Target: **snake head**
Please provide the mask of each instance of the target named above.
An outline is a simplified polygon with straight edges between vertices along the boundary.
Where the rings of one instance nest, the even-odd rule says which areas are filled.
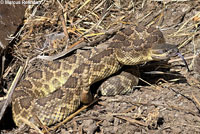
[[[152,53],[151,55],[152,59],[157,61],[162,60],[167,60],[171,57],[179,55],[178,54],[178,49],[176,45],[169,44],[167,43],[162,43],[164,44],[160,44],[152,47]]]

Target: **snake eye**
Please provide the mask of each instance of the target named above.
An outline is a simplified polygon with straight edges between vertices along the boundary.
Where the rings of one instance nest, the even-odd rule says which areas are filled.
[[[156,49],[152,51],[154,52],[152,53],[159,55],[161,55],[169,51],[166,49]]]
[[[161,50],[164,52],[162,53],[165,53],[169,51],[166,49]]]

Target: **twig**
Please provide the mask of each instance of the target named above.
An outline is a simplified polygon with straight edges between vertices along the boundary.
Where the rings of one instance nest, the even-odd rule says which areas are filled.
[[[86,105],[81,108],[74,113],[67,117],[66,119],[59,123],[55,126],[49,129],[49,131],[52,130],[56,130],[56,129],[70,120],[82,111],[86,109],[93,104],[98,101],[99,98],[94,99],[89,105]]]
[[[20,67],[11,85],[9,91],[6,96],[5,98],[7,99],[3,100],[4,103],[0,113],[0,120],[1,120],[6,109],[9,104],[11,103],[12,99],[12,95],[16,86],[22,75],[24,71],[27,66],[29,59],[29,57],[26,61],[25,65],[22,67]]]
[[[44,134],[37,126],[28,120],[22,117],[20,117],[19,120],[20,120],[31,128],[32,128],[38,132],[40,134]]]
[[[20,79],[24,69],[24,67],[20,67],[12,84],[7,95],[7,97],[1,110],[0,115],[0,120],[1,120],[7,107],[11,102],[11,98],[15,88],[19,80]]]
[[[86,0],[82,5],[77,11],[75,14],[76,15],[77,15],[79,11],[91,1],[92,0]]]
[[[164,86],[164,88],[167,88],[172,91],[175,92],[175,93],[180,95],[188,100],[192,102],[199,112],[200,112],[200,108],[199,108],[194,100],[187,96],[177,91],[171,87]]]
[[[1,68],[0,72],[1,70],[0,74],[0,78],[1,80],[3,75],[5,64],[5,58],[6,60],[5,55],[3,55],[2,58],[2,64]]]
[[[148,125],[147,124],[137,120],[133,119],[129,117],[117,116],[116,117],[127,121],[133,124],[136,124],[147,127]]]
[[[181,26],[177,32],[172,35],[177,35],[181,30],[182,32],[183,27],[190,21],[194,18],[194,17],[199,16],[200,12],[198,12],[198,13],[190,18]]]
[[[168,61],[168,63],[179,62],[177,61],[182,61],[182,59],[180,58],[176,59],[173,59]],[[190,57],[186,57],[183,59],[188,60],[193,59],[195,56],[188,56]]]
[[[199,106],[200,108],[200,103],[194,95],[192,92],[192,96],[194,100]]]
[[[153,86],[154,88],[154,85],[153,85],[141,78],[138,79],[140,80],[149,85],[149,86]]]
[[[69,41],[69,35],[67,30],[66,23],[67,20],[64,20],[67,18],[64,19],[63,15],[61,15],[60,18],[61,20],[64,33],[67,39],[67,43],[66,48],[67,48]],[[65,12],[63,8],[63,14]],[[66,5],[66,10],[67,8],[67,3]]]
[[[95,25],[90,28],[90,29],[83,33],[84,34],[80,37],[79,38],[83,37],[84,36],[95,28],[98,27],[103,20],[107,15],[108,14],[110,9],[112,6],[112,4],[107,10],[107,11]]]
[[[34,114],[33,117],[34,115],[34,119],[36,119],[39,125],[42,129],[45,134],[50,134],[49,130],[48,132],[48,127],[43,124],[38,117],[38,116]],[[39,129],[39,128],[38,127],[38,129]]]

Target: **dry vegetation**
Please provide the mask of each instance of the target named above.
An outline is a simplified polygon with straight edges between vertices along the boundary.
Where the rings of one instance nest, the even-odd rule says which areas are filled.
[[[159,27],[163,32],[166,38],[167,42],[179,45],[180,51],[185,57],[189,65],[191,72],[188,72],[183,63],[178,57],[170,60],[170,68],[165,66],[159,65],[154,66],[150,64],[141,67],[142,74],[140,80],[140,88],[136,89],[132,94],[123,96],[107,97],[101,97],[99,101],[95,104],[55,130],[48,132],[48,129],[44,130],[47,133],[124,133],[200,133],[200,85],[198,79],[200,80],[199,76],[193,71],[193,58],[197,55],[200,50],[200,40],[199,36],[200,30],[200,2],[196,1],[175,2],[166,1],[162,2],[146,0],[141,1],[133,0],[72,0],[68,2],[59,2],[59,0],[45,0],[39,5],[34,5],[27,8],[23,27],[19,31],[16,37],[19,37],[19,41],[13,46],[11,54],[13,58],[5,71],[3,76],[8,88],[11,84],[17,72],[18,68],[27,62],[28,69],[32,66],[38,66],[35,62],[42,62],[42,59],[52,60],[67,54],[72,50],[79,48],[89,48],[98,45],[108,37],[106,36],[120,28],[122,25],[142,23],[146,25],[153,25]],[[24,133],[35,132],[34,130],[22,129],[18,129],[11,126],[11,130],[2,130],[3,133]],[[143,72],[149,72],[148,74]]]

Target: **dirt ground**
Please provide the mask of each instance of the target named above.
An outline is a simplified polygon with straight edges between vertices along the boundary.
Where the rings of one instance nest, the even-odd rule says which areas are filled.
[[[179,57],[174,57],[168,61],[168,65],[163,65],[160,63],[154,62],[144,65],[140,65],[141,76],[139,86],[130,94],[121,96],[105,97],[101,96],[97,102],[85,110],[81,112],[71,120],[55,130],[48,133],[57,133],[64,134],[68,133],[107,134],[141,134],[150,133],[154,134],[179,133],[200,133],[200,77],[193,69],[193,58],[200,50],[200,40],[199,36],[200,28],[200,2],[196,1],[176,1],[172,2],[168,1],[137,1],[126,0],[122,1],[118,0],[110,1],[111,0],[87,1],[76,0],[67,4],[63,3],[53,2],[47,1],[39,6],[33,18],[26,20],[31,23],[26,24],[20,36],[20,41],[15,44],[11,53],[13,57],[8,66],[13,69],[6,70],[7,75],[4,79],[6,84],[5,88],[9,87],[20,65],[24,63],[28,57],[32,58],[40,54],[45,54],[52,55],[60,52],[65,48],[66,40],[58,41],[51,44],[54,46],[44,46],[47,36],[43,36],[55,32],[63,32],[65,28],[62,27],[63,18],[61,17],[64,10],[64,19],[67,24],[68,35],[70,39],[69,44],[74,44],[84,37],[84,41],[91,42],[99,38],[99,34],[119,25],[121,23],[127,24],[136,23],[142,23],[146,25],[153,25],[159,27],[163,33],[168,43],[179,45],[180,51],[185,58],[191,71],[189,73],[183,62]],[[2,128],[1,132],[6,134],[11,133],[37,133],[37,131],[28,128],[22,129],[16,128],[13,124],[8,127]],[[27,10],[26,18],[30,15],[34,8]],[[6,121],[9,123],[2,123],[8,125],[12,121]]]

